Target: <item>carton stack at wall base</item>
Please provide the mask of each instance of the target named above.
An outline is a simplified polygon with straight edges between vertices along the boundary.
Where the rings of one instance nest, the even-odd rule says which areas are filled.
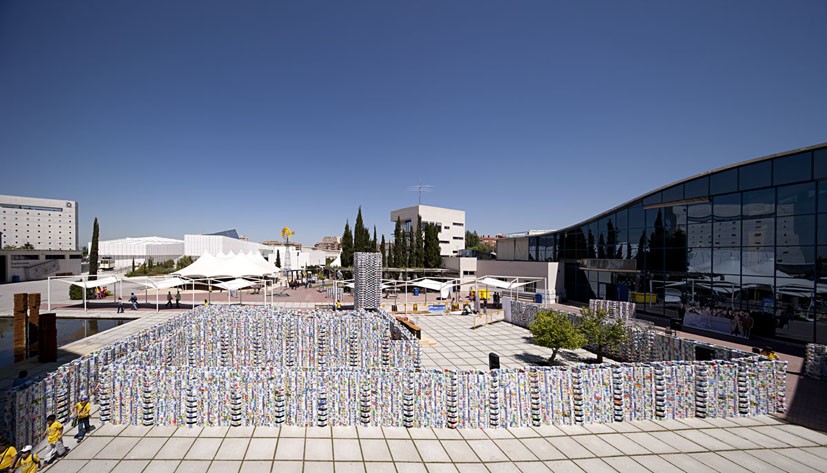
[[[807,344],[805,356],[804,371],[805,376],[822,380],[827,380],[827,346],[816,344]]]
[[[15,362],[19,362],[25,360],[27,355],[26,351],[27,337],[27,322],[28,294],[22,293],[14,294],[13,320],[14,326],[14,358]]]
[[[746,416],[782,412],[785,408],[786,362],[726,352],[733,360],[695,361],[662,361],[579,366],[571,369],[528,366],[518,369],[484,370],[422,370],[420,366],[418,342],[387,312],[276,311],[262,306],[207,306],[194,309],[63,366],[38,383],[7,392],[4,417],[15,444],[34,443],[42,434],[42,420],[48,412],[62,412],[84,393],[91,393],[103,420],[119,424],[189,426],[282,426],[345,425],[466,428],[492,428],[700,417]],[[685,353],[682,345],[660,351],[653,348],[661,339],[651,338],[647,356]],[[401,334],[401,339],[391,339],[390,332]]]
[[[376,309],[380,307],[381,299],[382,253],[372,253],[358,252],[354,254],[354,307],[356,310],[367,309]]]

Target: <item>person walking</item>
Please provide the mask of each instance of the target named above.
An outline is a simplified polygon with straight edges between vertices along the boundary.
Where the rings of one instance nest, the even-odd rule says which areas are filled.
[[[18,453],[14,446],[13,446],[5,439],[0,439],[0,450],[3,453],[0,453],[0,472],[12,471],[12,467],[16,462],[18,458]]]
[[[53,462],[65,454],[67,449],[64,447],[62,439],[64,428],[63,424],[57,421],[54,413],[47,416],[47,426],[43,436],[47,438],[49,449],[45,463],[48,464]]]
[[[172,305],[173,297],[170,290],[169,292],[168,290],[166,307],[171,309]]]
[[[80,401],[76,405],[74,409],[74,414],[76,415],[78,422],[78,430],[75,436],[79,444],[84,438],[86,433],[91,430],[90,421],[91,406],[88,395],[81,395]]]
[[[129,300],[131,304],[131,310],[138,310],[138,300],[137,296],[132,292]]]
[[[41,463],[40,458],[32,452],[32,445],[25,445],[20,451],[20,456],[15,461],[11,468],[12,470],[18,466],[20,467],[20,473],[36,473]]]
[[[117,301],[117,313],[124,313],[124,308],[123,301],[121,297],[119,297]]]
[[[176,308],[180,308],[181,294],[179,289],[177,289],[175,297],[175,306]]]

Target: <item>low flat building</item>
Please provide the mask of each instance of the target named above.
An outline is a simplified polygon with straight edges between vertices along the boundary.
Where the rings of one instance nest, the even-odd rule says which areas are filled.
[[[20,282],[45,279],[51,276],[76,275],[81,273],[81,266],[82,260],[80,251],[46,250],[0,250],[0,283]]]

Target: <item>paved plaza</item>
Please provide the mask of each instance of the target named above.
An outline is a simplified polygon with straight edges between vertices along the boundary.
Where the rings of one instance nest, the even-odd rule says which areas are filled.
[[[101,425],[95,412],[92,424],[99,426],[82,444],[76,445],[70,429],[65,436],[66,445],[73,448],[67,456],[46,470],[50,472],[233,472],[394,472],[506,472],[510,471],[621,472],[804,472],[827,471],[827,435],[772,417],[651,421],[593,425],[503,429],[458,429],[352,427],[221,427],[189,428]],[[472,317],[452,316],[415,316],[429,342],[422,346],[423,367],[429,368],[487,369],[489,351],[498,353],[503,367],[521,366],[550,355],[550,350],[529,344],[527,330],[502,322],[472,329]],[[173,311],[143,314],[142,319],[63,347],[63,361],[91,351],[174,315]],[[569,352],[560,356],[570,361],[593,356],[584,352]],[[290,303],[297,308],[307,308],[311,304]]]

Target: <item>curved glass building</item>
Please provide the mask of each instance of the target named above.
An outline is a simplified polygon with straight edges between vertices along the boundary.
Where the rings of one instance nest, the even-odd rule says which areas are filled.
[[[711,171],[667,185],[571,227],[528,237],[528,260],[557,262],[564,267],[566,298],[585,302],[592,298],[636,301],[639,310],[671,317],[689,316],[696,324],[715,326],[716,331],[777,337],[809,342],[827,343],[827,165],[827,143],[752,160]]]

